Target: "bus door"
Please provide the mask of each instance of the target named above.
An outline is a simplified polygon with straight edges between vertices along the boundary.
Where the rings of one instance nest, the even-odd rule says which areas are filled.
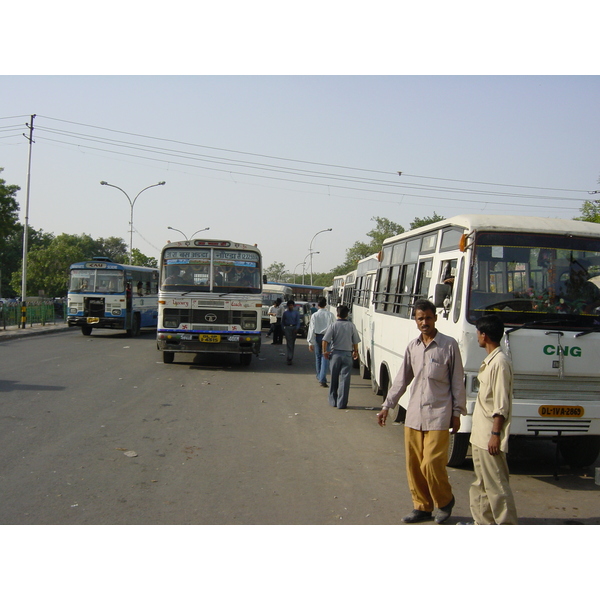
[[[131,273],[127,272],[125,276],[126,308],[125,329],[130,331],[133,327],[133,279]]]

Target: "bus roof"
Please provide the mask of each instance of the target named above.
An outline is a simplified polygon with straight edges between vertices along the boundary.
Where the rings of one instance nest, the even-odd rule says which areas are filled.
[[[521,231],[554,234],[568,234],[600,236],[600,224],[574,220],[542,217],[524,216],[488,215],[460,215],[420,227],[386,239],[383,245],[408,237],[450,226],[456,226],[465,228],[467,232],[475,230],[504,231],[516,232]]]
[[[157,268],[141,266],[116,263],[109,259],[101,259],[96,258],[78,262],[70,265],[70,269],[92,269],[94,268],[112,270],[128,270],[140,272],[158,272]]]
[[[167,248],[183,247],[198,248],[219,248],[243,250],[251,250],[260,254],[259,248],[255,245],[234,242],[230,240],[210,239],[191,239],[193,240],[173,241],[174,242],[169,241],[163,248],[163,250]]]

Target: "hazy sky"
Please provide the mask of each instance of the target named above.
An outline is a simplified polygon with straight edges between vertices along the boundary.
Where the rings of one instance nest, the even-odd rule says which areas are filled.
[[[0,104],[0,162],[6,182],[22,186],[18,198],[24,214],[28,149],[26,122],[36,113],[31,173],[30,225],[54,233],[90,234],[94,237],[118,236],[129,242],[129,202],[121,191],[100,184],[101,179],[121,188],[133,199],[142,188],[164,180],[167,185],[147,190],[139,196],[134,209],[134,247],[153,257],[166,242],[183,236],[167,229],[168,225],[188,235],[210,226],[209,236],[259,245],[266,264],[283,261],[289,271],[300,273],[313,236],[322,229],[333,228],[314,239],[313,271],[327,271],[344,261],[345,250],[358,240],[366,241],[374,216],[386,217],[406,227],[416,217],[470,213],[540,215],[570,219],[576,216],[589,191],[599,189],[600,78],[591,76],[3,76]]]

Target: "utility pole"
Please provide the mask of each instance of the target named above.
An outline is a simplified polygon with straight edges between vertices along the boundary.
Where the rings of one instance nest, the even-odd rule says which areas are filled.
[[[29,137],[23,134],[29,141],[29,151],[27,177],[25,216],[24,220],[23,239],[22,277],[21,306],[21,327],[25,330],[26,324],[26,300],[27,278],[27,265],[28,243],[29,202],[30,196],[30,186],[31,164],[32,154],[33,134],[34,128],[33,123],[36,116],[35,114],[31,116],[30,125],[25,124],[29,129]]]

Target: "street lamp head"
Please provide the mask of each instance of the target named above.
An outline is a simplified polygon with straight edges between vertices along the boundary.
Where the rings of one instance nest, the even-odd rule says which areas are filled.
[[[163,182],[159,182],[158,185],[165,185],[166,183],[166,181],[161,181]]]
[[[100,184],[103,185],[107,185],[109,184],[105,181],[101,181]]]

